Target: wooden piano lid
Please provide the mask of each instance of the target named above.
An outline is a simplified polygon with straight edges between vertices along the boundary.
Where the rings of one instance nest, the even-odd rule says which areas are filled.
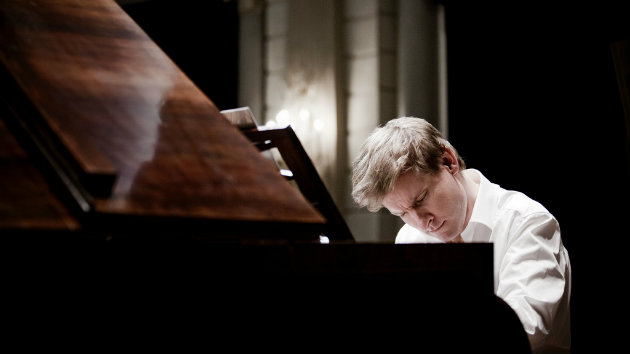
[[[238,233],[271,235],[280,229],[292,233],[290,225],[309,234],[326,221],[278,172],[240,132],[228,122],[213,103],[170,59],[113,0],[38,0],[34,1],[4,1],[0,10],[0,59],[3,85],[1,99],[12,130],[46,159],[45,175],[63,186],[60,199],[70,202],[70,209],[77,210],[81,223],[99,229],[138,225],[138,229],[172,227],[186,233],[191,226],[200,234]],[[210,43],[195,43],[206,50],[213,50]],[[5,219],[2,225],[11,224]]]

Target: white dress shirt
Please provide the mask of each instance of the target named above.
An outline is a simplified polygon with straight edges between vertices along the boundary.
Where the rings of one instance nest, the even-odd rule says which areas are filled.
[[[520,319],[527,334],[534,353],[568,351],[570,344],[570,312],[569,305],[571,286],[571,270],[569,256],[562,243],[559,225],[555,218],[539,203],[519,192],[506,190],[491,182],[478,171],[469,169],[479,174],[480,186],[469,223],[461,235],[465,242],[492,242],[494,250],[494,292],[512,307]],[[441,243],[442,241],[405,224],[400,230],[396,238],[396,243]]]

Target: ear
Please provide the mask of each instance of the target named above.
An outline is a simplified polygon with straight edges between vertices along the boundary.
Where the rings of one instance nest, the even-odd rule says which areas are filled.
[[[454,175],[458,173],[460,169],[460,167],[458,163],[458,161],[453,151],[446,147],[445,146],[442,158],[443,164],[452,175]]]

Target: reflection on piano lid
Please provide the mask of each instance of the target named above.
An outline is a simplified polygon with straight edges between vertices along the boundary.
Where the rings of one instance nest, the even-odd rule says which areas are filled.
[[[122,233],[131,236],[146,232],[168,234],[172,232],[204,238],[259,237],[318,240],[319,230],[326,221],[297,191],[290,187],[247,139],[223,117],[214,105],[113,1],[93,1],[89,7],[67,2],[28,2],[10,1],[3,3],[0,26],[0,62],[2,66],[2,118],[44,177],[51,185],[50,198],[57,199],[67,206],[81,232],[99,236],[116,237]],[[42,224],[32,212],[15,210],[10,201],[2,200],[10,214],[0,215],[4,229],[17,231],[32,230],[32,225]],[[4,184],[10,189],[13,182],[3,175]],[[31,197],[26,190],[21,198],[37,198],[36,190]],[[35,182],[23,180],[25,188]]]

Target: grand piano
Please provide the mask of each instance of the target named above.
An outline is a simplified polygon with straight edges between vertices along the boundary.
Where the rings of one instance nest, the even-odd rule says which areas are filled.
[[[113,0],[2,0],[0,7],[0,230],[3,285],[7,307],[16,329],[35,322],[47,324],[45,332],[61,338],[69,332],[93,345],[120,338],[110,332],[191,333],[213,348],[266,349],[285,351],[320,350],[382,350],[529,352],[527,339],[515,313],[493,294],[492,244],[426,245],[397,245],[355,241],[291,128],[266,131],[242,129],[211,101]],[[267,146],[282,147],[293,167],[297,186],[282,175],[277,166],[260,152]],[[63,318],[66,325],[60,327],[55,319]],[[157,345],[162,340],[143,338]]]

